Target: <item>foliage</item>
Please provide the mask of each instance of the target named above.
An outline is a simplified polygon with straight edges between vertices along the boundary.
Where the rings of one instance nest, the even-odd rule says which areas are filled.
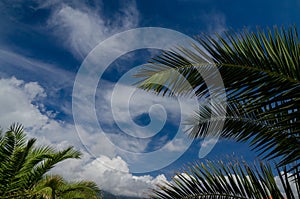
[[[96,195],[101,192],[100,191],[96,184],[94,182],[84,181],[73,183],[68,182],[64,180],[61,176],[56,175],[52,176],[47,175],[37,184],[36,184],[31,194],[32,195],[36,196],[37,198],[41,197],[42,198],[58,198],[62,199],[79,198],[86,198],[93,199],[100,198]]]
[[[61,183],[65,185],[59,189],[62,191],[73,193],[67,190],[73,189],[76,191],[82,192],[86,190],[90,192],[99,190],[93,182],[85,182],[70,184],[65,183],[61,177],[44,177],[46,173],[58,163],[69,158],[80,158],[81,153],[73,149],[73,147],[69,147],[61,151],[57,151],[49,146],[43,146],[35,147],[36,139],[32,138],[27,141],[23,126],[14,123],[4,134],[1,132],[0,137],[0,198],[45,198],[36,193],[40,191],[50,188],[51,182]]]
[[[270,198],[271,195],[273,199],[281,199],[285,198],[292,199],[299,198],[300,178],[299,174],[291,176],[286,172],[280,173],[278,169],[278,181],[276,182],[275,177],[270,166],[262,163],[258,166],[253,166],[252,168],[246,164],[242,164],[238,162],[233,163],[213,162],[208,161],[206,164],[201,163],[197,163],[189,167],[185,168],[185,172],[177,174],[173,179],[171,183],[166,183],[162,185],[158,185],[157,189],[154,189],[150,198],[165,199],[200,198],[222,198],[235,199],[233,198],[246,199],[255,199]],[[282,190],[278,187],[281,186]]]
[[[169,51],[165,51],[151,61],[135,76],[143,79],[138,83],[138,87],[147,91],[153,91],[158,94],[174,96],[189,96],[196,95],[200,101],[205,103],[200,105],[199,110],[186,122],[192,126],[188,134],[193,138],[202,138],[209,135],[250,143],[251,147],[260,152],[259,156],[265,159],[278,161],[276,168],[284,166],[284,173],[277,171],[288,198],[299,198],[300,134],[300,127],[299,123],[300,115],[299,107],[300,93],[300,44],[296,26],[288,29],[275,27],[266,31],[259,29],[255,32],[250,32],[246,30],[239,32],[230,31],[220,35],[211,36],[203,35],[196,38],[197,42],[188,47],[179,47]],[[269,165],[261,164],[259,168],[252,169],[248,166],[239,164],[225,166],[220,163],[210,163],[206,165],[198,164],[186,169],[191,173],[179,174],[173,180],[173,184],[167,184],[159,187],[153,191],[152,198],[270,198],[283,198],[275,181]],[[224,124],[223,130],[208,131],[210,125],[217,125]],[[298,196],[293,195],[289,187],[293,185],[297,186]],[[216,82],[221,75],[223,82]],[[293,183],[288,180],[295,179]],[[289,177],[289,171],[293,176]],[[205,82],[210,82],[209,86]]]
[[[260,151],[263,158],[274,159],[278,157],[282,158],[278,166],[283,166],[294,162],[300,158],[300,127],[299,122],[300,114],[299,110],[300,102],[300,44],[296,28],[280,29],[275,27],[273,31],[269,29],[265,31],[258,29],[256,33],[245,30],[240,33],[230,32],[213,37],[205,35],[197,38],[198,44],[192,44],[192,48],[180,47],[171,51],[166,51],[161,55],[155,58],[135,76],[144,78],[139,84],[139,87],[148,91],[152,90],[159,94],[180,95],[188,95],[194,92],[199,99],[209,99],[189,122],[193,127],[189,134],[192,138],[204,137],[208,135],[220,135],[226,138],[233,138],[239,141],[251,141],[251,146]],[[226,95],[220,95],[223,88],[217,83],[207,86],[201,74],[208,74],[206,79],[215,80],[220,73],[224,83]],[[207,127],[213,123],[217,124],[225,121],[225,126],[222,131],[208,132]],[[217,105],[221,98],[228,102],[224,105]],[[214,91],[211,97],[209,91]],[[222,116],[225,110],[226,116]],[[221,109],[227,106],[226,110]],[[215,66],[219,70],[214,70]]]

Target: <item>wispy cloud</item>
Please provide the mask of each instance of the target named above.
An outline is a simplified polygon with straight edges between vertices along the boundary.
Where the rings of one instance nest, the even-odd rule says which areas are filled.
[[[216,11],[212,10],[214,11],[204,13],[200,16],[199,16],[200,18],[206,26],[206,31],[210,34],[219,33],[219,34],[227,30],[228,28],[228,27],[226,19],[226,15],[224,13],[217,11]]]
[[[70,50],[79,60],[83,59],[97,44],[113,34],[135,27],[139,24],[139,12],[137,11],[135,2],[132,1],[122,7],[119,12],[115,13],[114,17],[108,19],[104,15],[100,7],[91,8],[81,3],[80,5],[76,4],[71,4],[66,2],[53,4],[43,4],[43,7],[47,6],[52,9],[52,14],[48,22],[48,26],[64,44],[66,48]]]
[[[65,87],[72,86],[74,79],[75,74],[66,70],[60,68],[52,64],[47,63],[36,59],[29,58],[23,55],[15,53],[8,49],[0,49],[0,64],[2,69],[1,71],[4,76],[10,76],[13,74],[16,76],[26,76],[31,78],[35,78],[41,81],[47,82],[47,85],[50,86],[51,85],[57,87]]]

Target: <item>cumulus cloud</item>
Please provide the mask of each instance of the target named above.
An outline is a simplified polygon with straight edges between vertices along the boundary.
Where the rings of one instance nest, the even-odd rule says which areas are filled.
[[[118,195],[141,196],[151,187],[155,184],[166,179],[164,175],[153,177],[148,175],[136,176],[131,174],[127,163],[121,157],[116,155],[115,149],[113,145],[109,144],[103,134],[99,133],[90,133],[96,129],[91,128],[89,132],[83,132],[82,136],[89,138],[87,142],[94,151],[101,151],[101,154],[97,153],[92,155],[85,151],[73,125],[62,121],[58,121],[51,117],[48,113],[43,111],[42,101],[47,97],[44,89],[36,82],[24,82],[13,77],[6,79],[0,79],[0,102],[1,106],[0,115],[0,123],[5,130],[12,122],[19,122],[23,124],[28,132],[29,137],[36,137],[38,140],[38,144],[45,144],[54,146],[59,150],[71,145],[82,151],[84,155],[81,160],[68,160],[58,165],[52,172],[61,174],[65,177],[73,180],[76,179],[94,180],[103,190],[106,190]]]
[[[187,100],[180,104],[183,107],[179,108],[178,100],[168,98],[158,97],[153,94],[137,90],[132,86],[120,84],[118,91],[114,90],[114,84],[106,81],[99,89],[95,98],[91,95],[89,77],[84,84],[77,84],[80,86],[79,93],[73,93],[73,111],[76,124],[83,127],[81,138],[83,142],[95,156],[104,153],[96,147],[102,145],[90,144],[98,141],[93,137],[97,134],[107,140],[106,144],[111,144],[116,150],[116,154],[121,156],[128,164],[131,171],[138,173],[151,171],[160,169],[170,164],[182,155],[192,141],[183,133],[183,129],[179,127],[181,118],[191,114],[195,105],[192,100]],[[167,139],[153,143],[151,137],[156,135],[166,125],[173,125],[177,128],[172,131],[172,136],[177,135],[169,143]],[[150,114],[151,120],[148,126],[140,126],[132,120],[141,114]],[[164,115],[167,111],[168,122],[166,124]],[[165,134],[159,136],[171,136],[164,132],[160,132]],[[99,117],[94,114],[96,108]],[[116,114],[112,115],[112,109],[114,109]],[[116,95],[112,101],[112,93]],[[130,137],[131,136],[139,137],[138,139]],[[95,105],[93,99],[97,99]],[[99,123],[102,130],[98,127]]]
[[[153,177],[149,175],[136,176],[130,173],[127,163],[119,156],[112,158],[102,155],[91,161],[87,161],[83,163],[77,162],[77,165],[70,166],[72,164],[62,163],[61,167],[62,166],[69,169],[65,169],[62,174],[65,176],[75,179],[89,179],[95,181],[102,189],[110,192],[117,195],[123,195],[141,197],[145,196],[146,193],[157,184],[167,180],[163,174]],[[61,170],[57,172],[62,172]]]
[[[44,88],[37,82],[27,82],[14,78],[0,79],[0,102],[2,109],[0,113],[0,124],[5,128],[13,122],[20,122],[26,126],[30,136],[37,137],[40,144],[51,144],[60,149],[72,145],[83,151],[88,146],[90,154],[85,152],[82,160],[71,160],[63,163],[54,170],[59,173],[80,179],[88,179],[95,180],[102,189],[110,191],[116,194],[122,194],[134,196],[142,196],[144,192],[155,183],[165,180],[165,175],[154,177],[148,175],[136,176],[131,173],[132,165],[143,169],[159,163],[173,158],[175,152],[183,151],[186,144],[185,137],[178,137],[173,143],[169,143],[159,156],[160,159],[145,156],[141,158],[134,155],[130,157],[120,151],[116,151],[115,142],[123,149],[131,151],[144,151],[147,147],[149,141],[128,140],[125,136],[119,135],[117,131],[110,133],[110,138],[106,135],[96,126],[90,126],[91,119],[89,109],[80,109],[81,116],[85,118],[85,123],[77,124],[77,130],[73,124],[62,121],[55,120],[55,113],[49,112],[43,103],[50,91],[45,92]],[[68,50],[72,52],[75,57],[81,60],[99,43],[115,33],[138,26],[139,16],[135,3],[131,2],[123,6],[111,19],[107,19],[99,6],[92,8],[79,1],[36,1],[40,3],[39,8],[46,8],[51,10],[51,16],[48,20],[48,27],[58,38]],[[188,100],[182,106],[183,113],[178,108],[178,101],[171,99],[161,98],[148,93],[135,93],[131,102],[124,100],[134,87],[120,84],[120,91],[117,95],[114,106],[118,114],[117,118],[106,117],[109,111],[105,105],[110,102],[112,94],[112,83],[106,87],[101,87],[103,94],[96,105],[105,123],[112,123],[114,119],[118,122],[127,125],[121,130],[131,131],[136,137],[147,137],[159,131],[156,124],[150,131],[145,128],[133,127],[132,118],[144,113],[149,113],[152,118],[152,124],[164,123],[164,119],[166,111],[162,111],[161,106],[150,106],[157,104],[162,104],[166,110],[171,112],[171,121],[176,122],[179,115],[190,115],[190,111],[195,111]],[[52,65],[41,62],[4,50],[0,50],[0,64],[12,66],[17,69],[21,68],[47,79],[47,85],[51,84],[53,76],[60,80],[61,85],[71,85],[74,74],[57,68]],[[91,103],[94,96],[85,97],[84,92],[90,88],[81,88],[81,102]],[[120,43],[114,43],[109,47],[119,51]],[[128,116],[127,108],[131,103],[130,114]],[[82,143],[77,133],[79,131],[84,143]],[[130,41],[136,41],[134,35]],[[114,140],[113,144],[108,138]]]
[[[0,79],[0,102],[1,106],[0,115],[0,125],[5,130],[14,122],[23,124],[31,137],[39,137],[39,144],[53,144],[64,143],[64,145],[74,145],[79,146],[79,142],[75,133],[73,125],[58,121],[53,118],[53,112],[46,110],[43,101],[47,96],[44,89],[36,82],[25,82],[14,77],[6,79]]]
[[[36,100],[41,97],[45,97],[44,89],[35,82],[26,83],[23,81],[17,79],[13,77],[9,79],[0,79],[0,102],[1,106],[0,113],[0,118],[1,124],[3,128],[7,128],[12,122],[19,122],[27,126],[38,127],[40,123],[46,123],[48,119],[47,116],[41,114],[38,106],[33,103]]]
[[[173,140],[175,141],[170,143],[171,144],[166,145],[166,149],[169,151],[173,152],[174,151],[181,151],[186,150],[186,146],[185,139],[175,139],[177,140]]]

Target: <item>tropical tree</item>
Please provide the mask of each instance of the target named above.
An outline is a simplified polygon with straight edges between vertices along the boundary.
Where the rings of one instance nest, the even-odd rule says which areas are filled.
[[[229,139],[250,143],[251,147],[259,152],[259,156],[264,159],[277,161],[276,168],[289,165],[289,172],[299,175],[300,144],[299,123],[300,114],[299,110],[300,90],[300,44],[297,31],[295,27],[287,29],[274,27],[274,29],[265,31],[259,29],[255,32],[250,32],[246,30],[239,32],[230,31],[220,35],[211,36],[203,35],[196,38],[197,43],[192,43],[191,48],[179,47],[170,51],[166,51],[161,55],[155,58],[135,76],[143,78],[138,87],[148,91],[152,90],[159,94],[179,95],[195,94],[201,100],[207,98],[211,100],[199,107],[199,111],[189,119],[189,123],[192,127],[188,134],[193,138],[202,138],[208,135],[219,136]],[[205,78],[200,75],[199,71],[209,75],[209,79],[216,79],[220,73],[224,83],[224,88],[218,84],[205,85]],[[208,131],[210,125],[224,122],[224,128],[220,131]],[[218,102],[226,101],[226,107]],[[217,96],[217,103],[211,99]],[[197,167],[199,171],[203,171],[203,167]],[[208,176],[205,176],[204,180],[208,180]],[[222,195],[214,198],[226,197]],[[214,92],[212,96],[210,90]]]
[[[61,177],[62,176],[54,175],[55,176],[46,175],[45,177],[36,184],[34,188],[31,192],[31,195],[35,196],[36,198],[53,199],[57,198],[61,199],[80,198],[87,198],[94,199],[101,198],[98,195],[100,194],[100,190],[94,182],[86,181],[75,182],[75,183],[68,182]]]
[[[69,147],[61,151],[57,151],[49,146],[43,146],[35,147],[36,139],[32,138],[27,141],[23,126],[14,123],[4,134],[1,131],[0,138],[0,198],[42,198],[43,194],[38,196],[37,192],[42,187],[46,188],[49,185],[44,182],[50,179],[44,175],[58,163],[69,158],[80,158],[80,152],[73,149],[73,147]],[[88,192],[94,191],[98,191],[98,189],[93,182],[83,182],[78,184],[70,184],[70,189],[73,185],[74,191],[77,190],[80,192],[83,190],[88,190]],[[67,185],[64,191],[72,193],[68,189]],[[79,185],[79,190],[75,187]],[[63,182],[65,181],[59,180]]]

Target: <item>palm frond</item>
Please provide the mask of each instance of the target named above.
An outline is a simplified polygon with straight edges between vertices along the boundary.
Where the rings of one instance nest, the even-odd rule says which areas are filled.
[[[224,113],[223,106],[211,108],[211,104],[206,107],[200,107],[200,111],[194,119],[193,130],[190,134],[193,138],[211,135],[220,135],[227,138],[234,138],[240,141],[250,140],[251,144],[262,153],[267,152],[274,155],[268,157],[284,157],[279,165],[286,165],[300,158],[299,148],[300,144],[299,132],[300,104],[300,44],[296,28],[292,27],[287,30],[274,27],[273,31],[269,29],[265,31],[258,29],[256,33],[245,30],[239,33],[227,32],[224,36],[216,35],[216,37],[202,35],[197,38],[198,44],[193,44],[191,49],[180,47],[174,50],[166,51],[161,55],[155,58],[151,62],[138,72],[137,77],[144,78],[138,83],[139,88],[165,95],[187,95],[195,93],[199,100],[207,99],[212,100],[219,99],[235,109],[234,113],[228,107],[226,116],[221,118],[217,116],[225,116],[217,112]],[[213,121],[217,123],[226,121],[223,131],[207,132],[208,127]],[[224,89],[220,82],[213,82],[220,80],[220,74],[224,83]],[[210,85],[206,84],[207,79],[210,79]]]
[[[270,165],[260,162],[259,166],[250,166],[245,163],[232,162],[228,163],[207,161],[206,163],[195,163],[191,166],[185,168],[183,172],[176,175],[171,182],[166,182],[163,184],[159,184],[156,188],[152,190],[151,198],[162,199],[182,199],[184,198],[189,199],[198,198],[221,199],[225,198],[252,199],[273,198],[282,199],[286,198],[290,199],[299,198],[300,192],[291,188],[295,186],[299,187],[299,176],[293,176],[292,180],[287,172],[280,172],[279,169],[277,174],[279,179],[278,181],[275,180],[275,176]],[[281,190],[280,187],[284,187]]]
[[[47,155],[47,158],[45,158],[33,167],[30,173],[29,172],[25,179],[25,176],[24,178],[30,186],[30,187],[27,188],[32,188],[36,182],[37,183],[40,180],[42,179],[43,175],[49,171],[51,169],[58,163],[62,161],[70,158],[74,158],[76,159],[80,158],[81,154],[79,151],[73,149],[75,148],[71,147],[68,147],[67,149],[55,153],[49,154],[41,154],[41,156]]]
[[[278,115],[266,114],[266,109],[265,107],[248,112],[247,110],[243,109],[237,103],[228,103],[227,106],[226,115],[221,114],[226,111],[221,109],[225,108],[218,104],[211,105],[208,101],[206,104],[201,106],[198,112],[185,123],[190,126],[188,133],[190,137],[195,138],[210,136],[220,136],[224,138],[230,138],[238,141],[250,143],[250,145],[253,149],[258,151],[261,156],[269,160],[280,157],[279,166],[290,164],[300,159],[300,149],[298,121],[296,123],[286,115]],[[217,123],[224,123],[224,127],[222,129],[208,128],[212,126],[221,126]],[[272,112],[272,107],[267,111]],[[214,129],[211,133],[207,130]]]
[[[161,55],[155,58],[135,75],[142,78],[138,85],[139,87],[148,91],[152,90],[159,94],[179,95],[187,93],[195,92],[198,97],[207,96],[210,90],[217,92],[215,89],[223,89],[217,87],[217,83],[212,81],[212,85],[205,85],[205,79],[210,79],[219,81],[218,76],[221,75],[226,91],[227,99],[231,101],[236,101],[259,102],[266,102],[270,100],[274,101],[299,100],[300,76],[299,68],[300,58],[296,56],[300,51],[298,36],[296,29],[282,30],[281,33],[275,27],[273,39],[270,29],[267,34],[262,31],[258,31],[258,33],[248,33],[246,30],[238,35],[235,33],[227,33],[225,38],[218,35],[216,41],[213,37],[205,36],[198,38],[199,44],[192,44],[193,51],[187,48],[176,48],[178,50],[166,51]],[[209,55],[214,62],[205,61]],[[196,45],[201,45],[208,53]],[[283,59],[285,61],[277,61]],[[202,74],[206,74],[205,78]]]
[[[27,140],[22,125],[16,124],[10,127],[4,134],[0,134],[0,158],[1,162],[0,167],[0,198],[30,198],[31,189],[41,180],[46,173],[58,163],[69,158],[79,158],[81,154],[80,152],[71,147],[61,151],[57,151],[48,146],[34,147],[36,140],[34,138]]]
[[[42,180],[37,183],[34,188],[31,192],[31,195],[39,196],[43,196],[45,198],[56,197],[64,199],[65,198],[99,198],[101,197],[96,196],[100,194],[100,190],[97,185],[93,182],[88,181],[72,182],[68,182],[58,175],[45,175]]]

